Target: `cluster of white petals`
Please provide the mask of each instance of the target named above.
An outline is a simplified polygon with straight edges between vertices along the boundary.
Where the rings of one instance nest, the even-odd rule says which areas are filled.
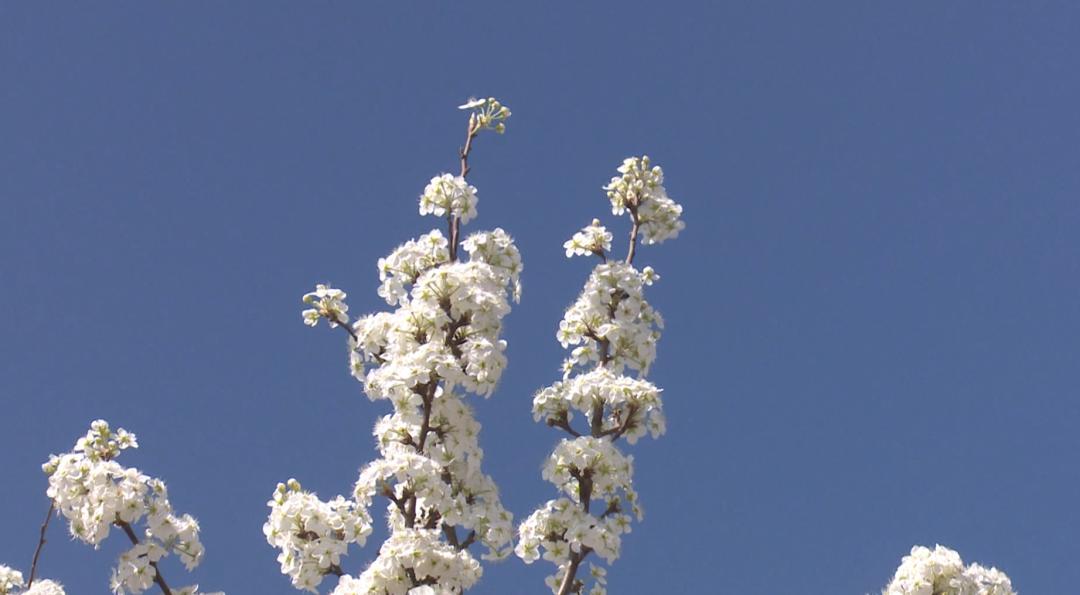
[[[406,287],[415,283],[420,274],[449,260],[448,242],[441,232],[436,229],[400,246],[385,258],[380,258],[377,265],[381,284],[378,290],[378,295],[386,300],[389,305],[395,305],[406,299],[408,294]]]
[[[465,239],[462,245],[472,261],[482,262],[492,267],[496,272],[504,275],[504,282],[512,287],[512,295],[515,302],[519,302],[522,291],[520,277],[523,266],[520,253],[507,232],[500,228],[494,230],[474,233]]]
[[[0,595],[65,595],[64,589],[59,583],[49,580],[36,580],[29,589],[24,589],[25,584],[23,578],[22,573],[4,565],[0,565]]]
[[[591,255],[598,255],[603,256],[611,250],[612,234],[602,225],[598,219],[594,219],[591,224],[573,235],[570,239],[563,244],[567,257],[578,255],[584,256]]]
[[[424,215],[429,214],[442,217],[448,215],[457,216],[464,224],[476,217],[478,199],[476,195],[477,189],[466,181],[464,177],[445,173],[433,178],[425,188],[420,198],[419,214]]]
[[[663,185],[664,177],[662,169],[658,166],[650,166],[649,156],[627,158],[618,169],[620,176],[613,177],[608,185],[604,187],[612,206],[613,213],[619,215],[629,210],[632,217],[639,226],[644,243],[649,244],[661,243],[667,239],[675,238],[686,225],[681,219],[682,207],[669,197]]]
[[[345,292],[320,283],[314,292],[303,295],[303,302],[313,306],[313,308],[304,310],[302,316],[304,323],[310,326],[315,326],[321,318],[325,318],[332,328],[349,321],[347,313],[348,307],[344,302],[346,296]]]
[[[959,554],[951,549],[938,545],[932,550],[923,546],[917,546],[912,549],[910,554],[904,557],[892,580],[884,590],[882,595],[1015,595],[1011,582],[1005,573],[993,568],[988,569],[978,564],[964,565]]]
[[[569,358],[564,362],[564,372],[569,374],[574,367],[605,361],[605,365],[620,373],[625,366],[646,375],[656,356],[656,344],[659,339],[664,322],[662,316],[645,301],[642,288],[659,278],[649,266],[643,272],[624,262],[607,262],[595,267],[580,295],[567,310],[559,326],[557,338],[564,348],[574,345]]]
[[[169,554],[176,554],[189,571],[200,563],[204,554],[197,521],[189,515],[174,516],[165,485],[161,480],[142,474],[138,469],[123,467],[113,459],[124,449],[137,447],[135,436],[121,428],[113,432],[104,420],[93,421],[87,434],[76,442],[73,452],[58,456],[54,455],[42,467],[49,477],[48,495],[61,515],[69,521],[69,529],[73,537],[96,547],[107,537],[114,526],[121,529],[134,544],[130,549],[121,554],[110,580],[113,593],[141,593],[151,586],[157,574],[156,563]],[[134,526],[141,522],[145,525],[141,532],[135,531]]]
[[[632,484],[633,458],[622,453],[615,443],[621,438],[632,444],[647,433],[656,438],[666,431],[660,389],[644,378],[654,361],[664,319],[644,299],[644,289],[660,278],[650,266],[640,271],[632,265],[637,232],[642,233],[646,244],[656,243],[675,236],[684,225],[678,218],[681,208],[667,197],[660,167],[649,167],[648,157],[627,159],[619,169],[621,175],[606,187],[615,214],[632,214],[631,249],[624,262],[608,259],[612,236],[596,219],[564,244],[567,257],[594,254],[603,261],[594,268],[577,300],[568,308],[559,326],[557,340],[572,353],[563,363],[564,379],[536,392],[533,401],[533,418],[571,435],[560,441],[542,468],[543,477],[567,496],[547,502],[519,526],[516,554],[529,564],[542,557],[556,566],[556,572],[545,580],[552,593],[606,594],[606,569],[591,564],[588,579],[579,574],[581,563],[593,552],[611,564],[619,555],[622,535],[630,530],[632,515],[641,521],[643,512]],[[582,431],[573,426],[579,413],[587,425]],[[636,377],[625,375],[626,368],[637,371]],[[594,499],[605,503],[603,508],[593,506]]]
[[[282,573],[289,575],[295,588],[315,591],[325,575],[340,570],[341,558],[346,552],[349,544],[355,543],[362,546],[372,530],[372,523],[366,509],[340,496],[329,502],[323,502],[314,494],[303,490],[298,481],[292,479],[286,484],[278,484],[270,503],[271,513],[263,529],[267,541],[281,551],[278,557]]]
[[[593,425],[593,415],[600,410],[605,416],[600,422],[598,433],[602,436],[625,437],[632,445],[647,432],[655,439],[666,431],[666,423],[662,407],[661,390],[645,379],[616,375],[610,369],[601,367],[556,383],[539,391],[533,399],[533,413],[535,421],[542,421],[553,426],[571,422],[577,412],[583,414],[591,429]]]
[[[360,317],[349,326],[350,369],[370,399],[389,401],[394,413],[381,417],[373,429],[381,458],[363,466],[350,498],[325,503],[291,485],[279,487],[270,505],[272,514],[264,530],[270,543],[280,550],[279,561],[296,588],[313,590],[328,573],[340,576],[335,595],[358,593],[431,595],[462,592],[481,578],[481,565],[468,549],[475,543],[486,547],[485,559],[500,559],[512,553],[513,520],[501,503],[495,482],[480,470],[484,454],[477,441],[480,427],[464,399],[467,393],[490,397],[507,365],[502,322],[521,293],[522,258],[511,237],[502,228],[472,234],[459,244],[468,260],[458,260],[458,248],[438,229],[405,243],[377,263],[381,282],[378,292],[394,310]],[[459,225],[476,217],[476,189],[462,177],[445,174],[433,178],[420,199],[420,213],[448,217],[451,240],[458,238]],[[389,537],[370,566],[360,574],[344,572],[339,563],[349,544],[362,544],[370,529],[368,510],[378,497],[387,500]],[[480,129],[502,130],[510,111],[493,99],[470,101],[469,144]],[[319,290],[312,294],[316,318],[343,315],[346,307],[339,299],[323,308]]]
[[[425,593],[444,595],[458,594],[473,586],[482,575],[482,569],[478,561],[464,550],[460,551],[441,539],[441,531],[433,529],[402,529],[393,532],[388,540],[381,546],[378,558],[358,577],[342,576],[331,595],[415,595]],[[429,581],[422,585],[415,585],[413,578]]]

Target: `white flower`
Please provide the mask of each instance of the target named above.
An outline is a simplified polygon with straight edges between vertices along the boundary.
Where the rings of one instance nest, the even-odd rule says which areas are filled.
[[[4,565],[0,565],[0,595],[14,595],[24,584],[22,573]]]
[[[627,158],[618,169],[620,176],[614,177],[604,188],[612,205],[613,214],[620,215],[628,209],[638,222],[644,243],[653,244],[676,237],[681,230],[685,228],[685,224],[681,219],[682,207],[669,198],[663,185],[664,178],[662,169],[658,166],[651,166],[648,156]]]
[[[61,515],[69,521],[69,529],[73,537],[96,547],[107,537],[114,526],[124,526],[140,537],[140,542],[121,555],[112,575],[111,586],[114,593],[140,593],[151,585],[157,572],[150,564],[170,554],[176,554],[190,571],[202,560],[204,549],[200,541],[198,523],[191,515],[174,516],[164,482],[143,474],[137,469],[123,467],[113,459],[124,449],[138,447],[135,435],[122,429],[112,432],[107,422],[98,419],[92,423],[90,431],[76,442],[73,452],[51,457],[43,466],[49,481],[47,492]],[[140,532],[132,529],[139,523],[146,525]],[[54,593],[43,586],[42,594]]]
[[[65,592],[61,584],[51,580],[39,580],[34,582],[31,588],[21,594],[23,595],[65,595]]]
[[[993,568],[987,569],[975,563],[966,569],[957,551],[938,545],[934,550],[921,546],[913,547],[910,554],[904,557],[892,580],[884,590],[882,595],[1016,595],[1008,578],[1003,572]]]
[[[341,558],[351,543],[362,545],[372,530],[371,520],[365,508],[340,496],[329,502],[320,501],[315,494],[304,491],[296,480],[289,480],[288,484],[278,484],[272,499],[267,503],[272,511],[262,530],[269,544],[281,550],[278,559],[282,573],[291,577],[294,587],[315,592],[323,577],[335,568],[340,568]]]
[[[433,178],[425,188],[420,198],[420,204],[419,211],[421,215],[430,214],[441,217],[449,214],[459,217],[462,223],[467,223],[477,215],[476,207],[478,202],[476,194],[477,189],[473,186],[469,185],[463,177],[445,173]]]
[[[302,316],[305,324],[315,327],[320,318],[325,318],[331,327],[335,327],[341,324],[346,324],[349,319],[347,314],[348,306],[343,302],[346,297],[345,292],[323,284],[317,284],[315,292],[308,293],[303,296],[303,302],[315,307],[303,311]]]
[[[603,256],[611,250],[612,234],[603,227],[598,220],[594,219],[591,224],[575,234],[563,245],[568,258],[577,255],[596,255]]]

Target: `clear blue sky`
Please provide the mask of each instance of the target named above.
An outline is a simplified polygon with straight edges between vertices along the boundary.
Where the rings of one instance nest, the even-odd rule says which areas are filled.
[[[370,428],[387,407],[369,402],[346,372],[341,335],[301,325],[299,297],[320,280],[344,287],[357,314],[380,309],[375,260],[436,222],[416,216],[416,198],[431,175],[453,168],[464,121],[454,107],[471,94],[497,95],[514,110],[506,137],[481,137],[472,162],[481,200],[476,229],[501,226],[515,235],[525,258],[525,298],[508,320],[510,366],[494,398],[477,404],[489,470],[519,520],[554,493],[538,470],[558,435],[530,419],[531,393],[558,376],[557,321],[583,282],[589,263],[564,259],[560,243],[596,215],[612,221],[601,188],[623,157],[647,152],[666,169],[669,192],[684,205],[688,228],[679,239],[639,254],[664,277],[649,295],[669,322],[652,379],[665,388],[670,434],[633,448],[647,519],[634,529],[610,575],[612,593],[857,594],[879,590],[911,544],[948,544],[970,559],[1005,568],[1025,595],[1068,593],[1080,582],[1080,400],[1080,41],[1080,10],[1074,2],[598,3],[189,2],[185,3],[3,3],[0,10],[0,431],[0,562],[27,569],[46,502],[40,462],[64,450],[99,416],[138,433],[142,448],[121,459],[167,481],[176,507],[201,519],[208,555],[191,582],[235,594],[292,592],[260,530],[274,483],[295,476],[325,496],[347,492],[374,451]],[[119,535],[98,551],[68,541],[56,522],[41,568],[79,593],[105,593]],[[512,561],[488,568],[476,594],[539,593],[550,566]],[[375,555],[374,542],[344,563],[354,573]],[[172,561],[165,569],[177,585],[186,574]]]

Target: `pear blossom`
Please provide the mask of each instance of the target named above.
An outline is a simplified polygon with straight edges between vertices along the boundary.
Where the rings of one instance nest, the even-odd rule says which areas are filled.
[[[419,214],[424,215],[430,214],[441,217],[448,215],[458,216],[462,223],[467,223],[476,217],[476,208],[478,201],[475,187],[467,183],[464,177],[445,173],[433,178],[425,188],[420,198]]]
[[[567,258],[577,255],[589,255],[593,254],[603,256],[611,250],[612,234],[602,225],[598,219],[594,219],[591,224],[573,235],[570,240],[563,243]]]
[[[639,226],[645,244],[656,244],[677,236],[681,230],[685,228],[685,224],[681,219],[682,207],[669,197],[663,184],[665,175],[659,166],[652,166],[648,155],[640,157],[628,157],[618,169],[620,176],[613,177],[608,185],[604,187],[612,206],[613,214],[620,215],[629,210],[635,223]]]
[[[459,226],[476,217],[477,189],[466,181],[468,148],[461,151],[462,175],[441,174],[430,181],[420,199],[419,213],[448,218],[449,239],[438,228],[405,243],[378,261],[379,294],[393,310],[362,316],[348,325],[349,369],[372,401],[388,401],[394,410],[376,421],[374,432],[379,458],[363,466],[351,493],[324,503],[293,480],[276,488],[264,530],[268,543],[279,550],[280,568],[296,588],[314,592],[328,574],[339,576],[333,593],[436,595],[461,593],[479,580],[483,569],[469,548],[475,544],[486,548],[483,559],[501,559],[512,553],[513,519],[501,503],[496,483],[480,469],[484,454],[477,441],[480,427],[465,400],[468,394],[491,397],[507,364],[505,340],[501,338],[504,318],[520,298],[522,261],[512,238],[501,228],[473,233],[459,242]],[[390,535],[371,564],[360,574],[347,572],[341,565],[350,545],[362,546],[372,529],[369,510],[376,500],[385,500]],[[466,148],[483,128],[502,132],[509,110],[493,98],[472,101],[461,107],[470,111]],[[322,318],[345,325],[344,295],[320,286],[304,300],[316,306],[303,315],[308,325]],[[457,241],[468,260],[458,258],[458,247]]]
[[[305,324],[315,327],[320,318],[325,318],[330,326],[334,327],[348,322],[347,310],[348,306],[343,302],[346,297],[345,292],[320,283],[314,292],[303,295],[303,302],[315,307],[303,311],[302,316]]]
[[[638,271],[633,262],[638,232],[649,245],[675,236],[685,226],[679,219],[682,208],[667,197],[661,168],[651,167],[648,157],[626,159],[606,189],[614,214],[630,213],[633,225],[629,252],[624,261],[609,260],[612,236],[596,219],[563,244],[567,256],[595,254],[603,260],[590,274],[581,293],[564,314],[555,337],[570,354],[563,364],[564,379],[538,391],[533,398],[533,418],[571,435],[560,441],[542,467],[542,476],[564,495],[541,506],[520,525],[515,553],[528,564],[542,557],[556,566],[556,571],[544,581],[554,594],[583,593],[606,594],[606,569],[591,564],[588,578],[578,576],[581,563],[593,552],[610,564],[619,556],[622,534],[629,532],[632,518],[643,519],[643,510],[633,485],[633,457],[623,454],[616,444],[621,438],[632,444],[647,433],[655,439],[666,431],[660,389],[644,378],[655,360],[657,344],[665,321],[645,300],[644,289],[660,279],[651,266]],[[578,415],[587,427],[574,428]],[[626,369],[637,371],[635,376],[626,375]],[[603,508],[593,506],[596,500],[603,502]]]
[[[351,543],[362,545],[372,530],[372,523],[366,509],[340,496],[329,502],[320,501],[315,494],[305,491],[294,478],[285,484],[278,484],[270,503],[271,514],[262,531],[271,545],[281,550],[278,559],[283,574],[290,576],[294,587],[314,592],[324,576],[340,568],[342,557]]]
[[[988,569],[978,564],[965,566],[957,552],[938,544],[933,550],[923,546],[914,546],[909,555],[904,557],[892,580],[886,588],[882,591],[882,595],[1016,595],[1006,574],[995,568]]]
[[[133,542],[132,547],[121,554],[110,580],[112,591],[118,594],[143,592],[152,585],[157,574],[155,563],[173,553],[190,571],[201,562],[205,550],[200,540],[198,522],[189,515],[175,516],[164,481],[142,474],[138,469],[123,467],[114,460],[125,449],[138,447],[136,436],[121,428],[113,431],[105,420],[93,421],[87,434],[77,440],[72,452],[58,456],[53,454],[43,466],[49,482],[47,493],[61,515],[69,521],[69,529],[73,537],[97,548],[116,526]],[[145,526],[139,532],[134,529],[140,523]]]

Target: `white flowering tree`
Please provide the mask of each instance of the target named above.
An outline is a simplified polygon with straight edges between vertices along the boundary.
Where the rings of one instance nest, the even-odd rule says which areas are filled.
[[[420,196],[419,213],[446,219],[446,236],[439,228],[405,243],[377,262],[381,284],[377,293],[396,309],[350,321],[343,291],[321,285],[305,297],[304,322],[315,327],[321,319],[347,333],[351,369],[370,399],[389,402],[394,411],[378,420],[374,431],[381,458],[364,467],[350,497],[323,502],[294,480],[279,485],[269,504],[272,512],[264,528],[267,540],[281,551],[277,560],[296,588],[314,591],[327,574],[339,577],[334,594],[460,593],[477,582],[483,570],[470,548],[483,545],[488,559],[504,558],[511,550],[512,516],[503,507],[494,481],[480,470],[483,454],[478,442],[479,426],[464,398],[467,393],[490,397],[506,365],[505,341],[501,339],[502,321],[520,295],[521,258],[510,236],[501,229],[475,233],[461,240],[461,226],[477,216],[477,189],[467,181],[470,155],[477,136],[488,129],[502,134],[510,111],[493,98],[471,101],[460,107],[469,112],[466,137],[459,154],[460,172],[435,176]],[[373,563],[355,576],[342,568],[342,558],[350,544],[362,545],[372,529],[369,509],[375,498],[386,498],[390,535]]]
[[[614,215],[629,215],[631,231],[625,257],[612,254],[613,235],[596,219],[563,244],[567,256],[593,256],[600,259],[560,323],[556,338],[570,353],[563,364],[563,379],[535,393],[532,409],[534,419],[565,433],[544,465],[542,474],[561,494],[543,504],[520,525],[514,547],[512,515],[502,506],[494,480],[481,471],[480,427],[465,399],[468,394],[489,398],[507,364],[501,323],[521,294],[522,259],[510,236],[500,228],[461,237],[461,227],[477,216],[477,189],[467,181],[473,144],[483,131],[504,132],[510,110],[491,97],[460,105],[469,115],[457,173],[432,177],[419,199],[419,213],[445,219],[445,233],[438,228],[405,243],[378,261],[379,294],[393,310],[350,319],[344,291],[322,284],[304,296],[303,322],[314,327],[322,321],[346,334],[350,369],[372,401],[388,401],[393,410],[374,424],[379,458],[363,467],[350,495],[323,500],[292,478],[274,489],[264,533],[294,588],[315,592],[328,575],[338,579],[330,595],[445,595],[462,593],[478,582],[483,570],[472,549],[484,547],[483,559],[502,559],[513,551],[528,564],[542,557],[557,567],[545,582],[556,595],[606,594],[606,570],[589,556],[613,563],[634,518],[642,519],[642,508],[632,484],[633,458],[619,447],[666,431],[660,389],[647,379],[664,321],[645,299],[643,290],[660,278],[651,267],[636,268],[637,244],[657,244],[677,236],[683,228],[682,207],[667,196],[662,170],[646,157],[626,159],[605,189]],[[116,528],[132,543],[114,567],[110,584],[115,595],[139,594],[155,586],[165,595],[198,595],[198,585],[171,589],[158,563],[173,554],[191,571],[204,556],[197,522],[189,515],[175,516],[162,481],[115,462],[119,453],[138,446],[134,435],[98,419],[68,454],[53,456],[42,466],[48,477],[49,514],[43,524],[28,576],[0,564],[0,595],[64,595],[64,588],[53,580],[36,580],[36,570],[53,512],[67,519],[72,537],[96,547]],[[964,564],[955,550],[916,546],[903,561],[881,595],[1016,595],[1008,577],[998,569]],[[379,497],[386,500],[389,535],[372,563],[358,572],[346,571],[343,559],[351,545],[363,546],[373,529],[370,508]]]

